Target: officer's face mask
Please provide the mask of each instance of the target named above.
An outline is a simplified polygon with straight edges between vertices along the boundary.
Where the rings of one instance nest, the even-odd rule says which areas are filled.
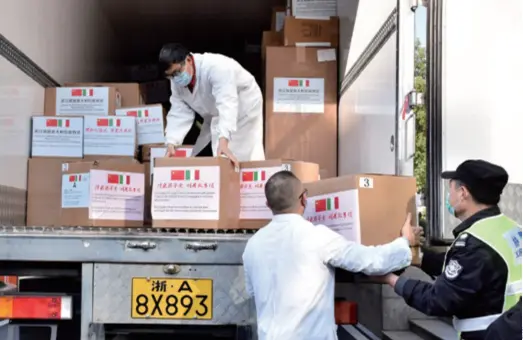
[[[451,205],[450,200],[450,192],[449,192],[446,198],[445,204],[448,211],[451,215],[456,216],[455,208]]]

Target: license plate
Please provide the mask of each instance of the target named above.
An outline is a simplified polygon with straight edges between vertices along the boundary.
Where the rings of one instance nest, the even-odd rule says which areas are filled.
[[[210,279],[187,279],[179,278],[175,279],[163,278],[132,278],[132,287],[131,318],[138,319],[189,319],[212,320],[213,302],[213,281]]]

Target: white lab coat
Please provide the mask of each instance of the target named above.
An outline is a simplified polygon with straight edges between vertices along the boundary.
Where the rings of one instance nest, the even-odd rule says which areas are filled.
[[[196,82],[192,94],[187,87],[178,87],[171,80],[171,108],[167,116],[166,137],[166,143],[180,145],[193,124],[196,111],[204,118],[201,131],[193,150],[193,154],[199,153],[208,143],[212,141],[213,154],[216,155],[219,137],[226,137],[229,141],[229,148],[239,161],[245,161],[264,160],[263,133],[263,99],[261,91],[253,76],[248,72],[236,61],[223,55],[207,53],[201,54],[193,54],[196,72]]]
[[[369,275],[383,275],[403,268],[411,264],[411,253],[407,239],[399,238],[386,245],[371,247],[361,245],[348,241],[342,236],[323,225],[314,225],[299,215],[293,214],[275,215],[271,222],[251,237],[246,246],[243,256],[246,289],[248,294],[254,297],[257,315],[258,340],[333,340],[337,339],[334,315],[334,266],[353,272],[362,272]]]

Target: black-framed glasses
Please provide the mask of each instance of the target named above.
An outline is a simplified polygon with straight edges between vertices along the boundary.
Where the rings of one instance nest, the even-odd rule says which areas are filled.
[[[180,67],[179,69],[174,71],[171,73],[166,73],[166,77],[167,79],[171,79],[181,74],[185,69],[186,61],[184,60],[183,62],[179,63]]]
[[[298,199],[300,199],[300,200],[305,196],[308,194],[308,189],[304,189],[302,193],[299,195]]]

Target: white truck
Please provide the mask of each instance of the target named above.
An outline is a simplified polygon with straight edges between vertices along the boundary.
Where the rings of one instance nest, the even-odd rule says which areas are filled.
[[[236,56],[245,54],[244,45],[261,40],[261,29],[268,28],[271,9],[278,1],[254,0],[249,1],[113,0],[4,0],[0,5],[0,190],[0,275],[18,275],[18,293],[0,287],[0,340],[34,340],[44,338],[73,340],[136,339],[146,335],[150,339],[215,339],[255,339],[256,320],[252,302],[244,293],[241,256],[249,234],[245,232],[202,234],[181,230],[168,233],[153,229],[59,228],[25,226],[27,163],[30,141],[30,116],[42,113],[45,87],[53,87],[68,82],[115,80],[124,81],[119,65],[155,59],[161,43],[180,40],[195,51],[214,51]],[[447,246],[456,221],[447,216],[443,208],[446,186],[439,178],[442,169],[452,169],[466,158],[483,158],[503,165],[511,176],[501,204],[504,212],[521,223],[523,168],[522,147],[523,113],[518,97],[523,93],[523,6],[519,0],[493,1],[406,0],[354,1],[330,0],[336,2],[340,23],[339,48],[339,83],[338,174],[369,173],[413,175],[415,116],[410,107],[403,107],[407,97],[414,98],[414,13],[418,6],[428,6],[428,49],[426,106],[428,120],[427,199],[430,243],[439,246]],[[443,321],[429,319],[406,306],[387,286],[340,282],[336,294],[358,303],[358,324],[339,326],[339,339],[449,339],[456,336]],[[156,278],[205,278],[213,280],[212,296],[198,302],[211,318],[197,320],[159,316],[148,310],[138,319],[132,309],[132,279],[137,277]],[[423,277],[418,270],[408,270],[407,275]]]

